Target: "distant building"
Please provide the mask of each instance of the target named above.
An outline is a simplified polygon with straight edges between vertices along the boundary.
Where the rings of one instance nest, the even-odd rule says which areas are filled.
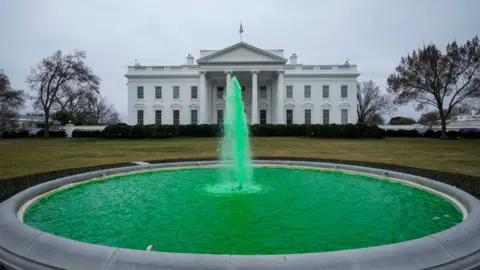
[[[13,122],[16,122],[16,129],[19,130],[38,129],[42,129],[44,128],[44,124],[45,118],[42,116],[32,116],[22,115],[24,116],[19,116],[12,118]],[[54,122],[50,122],[50,130],[55,130],[53,131],[59,130],[60,126],[61,126],[61,122],[57,121],[52,121]]]
[[[232,77],[236,76],[242,86],[242,95],[249,124],[344,124],[357,122],[357,78],[360,74],[357,70],[357,66],[349,63],[335,64],[305,65],[297,62],[297,55],[293,54],[289,59],[285,58],[283,49],[267,50],[258,48],[243,42],[241,42],[220,50],[202,50],[195,64],[193,56],[188,54],[185,65],[169,66],[144,66],[137,63],[133,66],[129,66],[126,76],[128,83],[127,95],[128,99],[128,124],[214,124],[221,123],[225,114],[225,93],[231,84]]]
[[[473,125],[477,126],[480,125],[480,115],[475,114],[471,113],[473,114],[464,114],[452,117],[450,123],[448,124],[453,125]]]

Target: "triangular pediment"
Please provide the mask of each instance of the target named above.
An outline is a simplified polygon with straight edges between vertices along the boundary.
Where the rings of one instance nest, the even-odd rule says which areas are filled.
[[[224,49],[208,55],[197,60],[198,64],[231,63],[284,63],[288,60],[284,58],[264,50],[258,48],[243,42],[241,42]]]

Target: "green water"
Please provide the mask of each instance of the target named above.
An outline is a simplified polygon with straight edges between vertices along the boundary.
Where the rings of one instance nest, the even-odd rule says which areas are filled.
[[[94,181],[56,193],[41,200],[28,209],[25,216],[25,223],[41,230],[57,235],[81,241],[111,246],[144,250],[148,245],[153,244],[153,250],[171,252],[225,254],[283,254],[328,251],[366,247],[399,242],[421,237],[452,227],[462,221],[462,215],[451,203],[442,198],[422,190],[401,184],[357,175],[309,170],[297,170],[281,168],[256,168],[252,171],[254,184],[249,191],[239,190],[235,193],[224,193],[222,188],[223,178],[222,171],[217,168],[206,168],[150,172],[141,174],[120,176],[103,181]]]
[[[224,188],[225,192],[229,192],[234,188],[245,188],[245,185],[254,185],[251,181],[252,171],[252,163],[249,139],[249,130],[244,105],[242,99],[241,86],[236,77],[232,77],[232,86],[227,86],[227,92],[225,97],[226,103],[226,110],[223,129],[224,133],[221,143],[221,162],[225,165],[223,171],[223,176],[224,182],[218,186]]]

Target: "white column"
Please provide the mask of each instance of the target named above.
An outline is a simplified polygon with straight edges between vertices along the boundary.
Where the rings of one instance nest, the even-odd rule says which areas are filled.
[[[278,71],[277,90],[277,91],[275,95],[276,99],[276,124],[284,124],[285,122],[284,109],[284,71]]]
[[[208,122],[208,102],[207,97],[208,99],[207,90],[206,79],[206,75],[204,71],[200,71],[200,78],[199,95],[200,103],[199,120],[199,124],[207,124]]]
[[[226,80],[225,93],[227,93],[227,91],[230,91],[232,87],[232,78],[231,74],[232,76],[232,71],[225,71],[226,75]]]
[[[251,124],[257,124],[259,123],[258,114],[258,90],[257,75],[258,71],[252,71],[252,93],[251,112]]]

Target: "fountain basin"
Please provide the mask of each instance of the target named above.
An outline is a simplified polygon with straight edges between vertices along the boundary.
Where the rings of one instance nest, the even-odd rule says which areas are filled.
[[[33,187],[18,194],[0,205],[0,260],[14,269],[40,268],[40,266],[74,269],[113,269],[126,268],[135,266],[139,269],[178,268],[185,269],[212,268],[224,269],[247,268],[257,269],[262,268],[307,268],[376,269],[380,268],[419,269],[435,267],[467,268],[479,263],[480,237],[480,202],[472,196],[454,187],[424,178],[397,172],[347,165],[311,162],[289,161],[270,161],[264,160],[254,162],[258,165],[270,165],[287,167],[341,170],[380,177],[386,177],[425,189],[452,202],[462,212],[464,220],[457,225],[433,234],[407,241],[370,247],[324,252],[312,252],[297,254],[288,253],[268,255],[195,254],[193,253],[149,252],[124,248],[110,247],[71,240],[38,230],[21,222],[27,203],[41,195],[66,185],[116,174],[138,172],[144,170],[191,167],[195,168],[216,165],[218,161],[182,162],[150,165],[113,169],[77,175],[56,180]]]

